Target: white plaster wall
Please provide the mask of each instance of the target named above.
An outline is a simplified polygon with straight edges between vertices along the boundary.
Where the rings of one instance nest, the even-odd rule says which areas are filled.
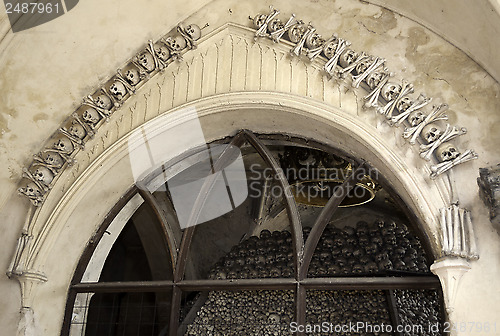
[[[417,22],[430,29],[463,51],[482,66],[498,81],[500,80],[500,61],[498,57],[500,50],[500,39],[494,37],[500,35],[500,2],[496,0],[476,0],[472,2],[467,0],[421,0],[417,1],[407,0],[368,0],[367,2],[382,6],[401,14]]]
[[[143,47],[148,38],[156,39],[194,12],[188,22],[211,23],[208,32],[229,21],[245,25],[250,23],[247,16],[266,11],[271,1],[240,2],[223,0],[209,2],[190,0],[174,5],[170,2],[155,1],[142,4],[132,1],[106,2],[80,1],[77,7],[62,17],[41,26],[15,34],[7,33],[0,43],[0,151],[3,163],[0,167],[0,230],[2,239],[0,265],[5,270],[14,251],[15,241],[23,224],[27,201],[15,196],[11,199],[21,175],[21,169],[31,161],[31,155],[40,150],[43,142],[78,105],[82,97],[92,92],[121,65]],[[320,0],[307,2],[272,1],[286,16],[293,12],[306,21],[312,21],[321,33],[328,35],[335,32],[351,41],[353,49],[366,51],[387,58],[390,69],[413,82],[417,92],[424,91],[430,96],[444,99],[451,107],[449,114],[451,123],[467,127],[470,132],[459,141],[463,149],[471,147],[479,153],[480,159],[457,169],[455,176],[462,205],[472,210],[478,236],[481,258],[464,277],[462,290],[459,294],[455,319],[459,321],[500,322],[495,314],[495,305],[500,299],[500,291],[495,281],[500,277],[500,239],[488,221],[486,210],[478,199],[476,182],[477,168],[499,162],[500,135],[494,128],[500,121],[499,86],[486,72],[462,52],[421,26],[389,11],[355,1],[343,0],[332,1]],[[18,285],[3,275],[0,279],[0,289],[4,303],[0,307],[0,328],[8,335],[14,334],[20,306]],[[410,163],[420,167],[425,166],[415,158],[416,148],[406,149],[403,140],[396,136],[402,131],[390,129],[371,113],[357,108],[353,111],[372,124],[393,145],[399,148]],[[351,90],[345,96],[344,107],[354,107],[358,102]],[[103,207],[109,209],[119,195],[112,194]],[[324,93],[333,101],[340,91],[335,89]],[[1,32],[5,32],[6,20],[3,16]],[[59,295],[64,295],[66,288],[60,288]]]

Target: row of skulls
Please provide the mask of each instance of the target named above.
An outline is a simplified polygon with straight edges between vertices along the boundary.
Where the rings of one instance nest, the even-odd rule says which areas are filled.
[[[401,84],[390,79],[394,75],[385,67],[385,59],[369,55],[364,52],[358,52],[350,48],[350,42],[339,37],[335,34],[328,38],[324,38],[311,24],[307,24],[292,15],[286,22],[278,18],[279,10],[271,8],[269,14],[257,14],[252,20],[256,29],[255,38],[266,37],[277,43],[285,39],[293,44],[290,54],[295,57],[304,56],[311,61],[322,58],[325,62],[323,68],[328,77],[340,80],[351,78],[353,87],[363,86],[369,93],[364,97],[365,107],[373,108],[385,117],[389,125],[393,126],[406,125],[403,135],[411,144],[415,144],[417,138],[421,138],[420,156],[429,161],[434,154],[439,163],[431,167],[432,179],[459,164],[477,158],[477,154],[470,150],[461,153],[459,149],[450,141],[457,137],[466,133],[466,129],[453,127],[448,124],[444,128],[441,121],[449,119],[444,113],[448,107],[446,104],[434,105],[430,112],[424,112],[423,108],[431,102],[432,98],[428,98],[423,94],[416,98],[410,96],[414,91],[414,86],[403,79]]]
[[[201,37],[202,28],[195,24],[186,25],[181,22],[173,32],[155,42],[150,40],[145,48],[122,69],[118,70],[116,75],[95,93],[84,98],[83,103],[71,116],[51,139],[42,151],[34,156],[34,160],[28,168],[23,169],[23,181],[22,187],[18,189],[19,193],[29,198],[33,205],[37,206],[41,205],[55,178],[66,165],[74,164],[74,157],[78,150],[84,148],[85,142],[94,137],[95,133],[104,121],[108,121],[113,112],[123,104],[125,100],[129,97],[150,78],[159,71],[163,70],[175,60],[180,60],[184,51],[196,48],[197,42]]]
[[[355,275],[373,275],[386,274],[390,272],[409,272],[423,274],[429,273],[429,268],[424,251],[418,238],[410,232],[404,224],[397,224],[393,221],[384,221],[380,219],[370,225],[363,221],[358,222],[356,227],[346,226],[342,229],[327,227],[324,231],[313,255],[308,272],[308,277],[321,277]],[[292,249],[292,238],[289,231],[274,231],[262,230],[259,237],[253,236],[233,247],[229,253],[218,261],[209,272],[208,277],[212,279],[278,278],[289,278],[294,276],[294,253]],[[306,226],[303,230],[304,240],[309,234],[310,228]]]

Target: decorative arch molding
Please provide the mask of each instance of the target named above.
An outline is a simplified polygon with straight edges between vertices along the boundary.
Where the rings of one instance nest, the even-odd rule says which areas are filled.
[[[186,53],[177,53],[178,62],[166,63],[161,71],[159,61],[154,71],[133,91],[127,91],[126,99],[113,101],[116,105],[106,112],[93,129],[79,120],[82,110],[66,121],[61,131],[50,142],[49,147],[69,130],[70,125],[79,125],[87,132],[79,145],[77,139],[70,139],[74,149],[56,173],[40,203],[31,207],[15,256],[8,272],[22,283],[23,307],[31,307],[38,312],[41,321],[52,321],[45,327],[58,326],[62,316],[53,316],[42,308],[52,304],[62,311],[73,271],[84,248],[111,208],[136,181],[130,167],[130,155],[143,141],[144,131],[153,138],[184,124],[194,110],[201,123],[206,142],[220,138],[242,128],[250,128],[257,132],[273,132],[278,128],[282,132],[315,139],[331,146],[342,148],[366,160],[386,177],[420,220],[435,255],[444,255],[441,241],[445,238],[473,241],[473,232],[460,222],[439,221],[439,209],[448,207],[453,200],[450,181],[442,177],[432,181],[421,171],[432,172],[422,159],[400,137],[397,129],[384,124],[373,126],[374,116],[362,110],[359,97],[363,94],[360,88],[348,89],[341,83],[328,80],[323,71],[324,61],[318,58],[311,62],[289,57],[290,43],[275,43],[265,39],[254,41],[255,30],[233,24],[226,24],[198,41],[198,47]],[[168,144],[164,161],[172,158],[201,143],[183,133],[182,141]],[[442,225],[462,232],[465,236],[443,235]],[[467,258],[473,254],[468,245],[452,252]],[[98,95],[110,93],[98,91],[84,103],[96,107]],[[105,91],[116,81],[121,82],[117,76],[104,85]],[[154,43],[150,42],[148,46],[152,50],[149,55],[154,57]],[[131,62],[139,69],[138,58]],[[156,167],[146,167],[143,174]],[[95,199],[106,200],[96,204]]]
[[[392,185],[404,201],[421,221],[422,228],[428,237],[435,256],[439,255],[439,228],[435,213],[447,200],[441,198],[440,192],[432,185],[426,185],[420,175],[415,174],[385,140],[373,135],[370,128],[353,115],[308,98],[272,92],[244,92],[218,95],[197,100],[177,107],[135,128],[116,141],[91,162],[60,198],[49,196],[43,206],[38,209],[30,223],[30,228],[33,239],[21,253],[22,265],[32,273],[42,273],[50,280],[40,286],[38,281],[26,296],[24,305],[28,305],[37,312],[40,321],[51,321],[56,325],[60,325],[60,321],[51,320],[56,318],[42,308],[49,304],[63,311],[66,293],[71,281],[72,274],[85,247],[110,210],[136,181],[130,169],[131,157],[144,141],[143,134],[148,134],[150,143],[156,138],[164,139],[165,135],[191,120],[185,116],[195,110],[204,131],[205,141],[209,142],[233,133],[244,127],[251,127],[254,131],[263,133],[275,131],[278,121],[281,132],[308,138],[314,136],[316,140],[331,146],[348,148],[349,152],[370,162]],[[184,152],[203,144],[195,136],[184,143],[169,143],[162,161],[167,161]],[[33,284],[32,280],[22,278],[23,270],[19,269],[20,280]],[[157,167],[147,167],[141,175],[146,174]],[[297,132],[297,125],[305,126]],[[103,200],[96,204],[95,199]]]

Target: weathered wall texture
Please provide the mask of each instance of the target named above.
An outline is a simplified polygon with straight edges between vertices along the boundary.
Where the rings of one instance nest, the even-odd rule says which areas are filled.
[[[228,22],[250,26],[249,15],[268,11],[269,1],[238,2],[225,0],[207,1],[188,0],[173,6],[171,2],[138,3],[133,1],[121,1],[117,3],[98,3],[92,0],[83,2],[61,18],[30,30],[14,34],[8,33],[0,44],[0,88],[2,95],[0,102],[0,154],[4,162],[0,168],[0,231],[2,239],[0,250],[0,269],[7,270],[22,225],[28,202],[14,195],[23,167],[31,162],[31,155],[42,149],[42,144],[80,103],[82,97],[92,92],[144,46],[148,39],[157,39],[183,20],[199,24],[210,23],[204,35]],[[386,9],[349,0],[300,2],[291,4],[284,0],[271,2],[286,17],[293,12],[306,22],[311,21],[325,37],[335,32],[351,41],[353,49],[386,58],[388,66],[398,80],[404,78],[414,83],[417,94],[423,92],[450,105],[450,124],[468,127],[468,133],[457,142],[460,149],[474,148],[480,159],[465,164],[452,174],[462,206],[472,210],[481,256],[464,278],[456,304],[455,322],[499,322],[494,307],[500,299],[500,289],[495,284],[500,275],[500,239],[489,222],[487,210],[479,200],[475,179],[479,168],[497,163],[499,159],[500,134],[494,128],[500,124],[500,85],[465,54],[423,27]],[[288,54],[268,41],[257,43],[235,36],[227,36],[216,49],[205,47],[192,51],[184,61],[151,82],[138,94],[154,97],[159,96],[157,114],[196,98],[227,92],[262,90],[288,92],[322,101],[358,116],[391,145],[416,169],[427,166],[417,156],[418,148],[406,145],[400,135],[402,130],[390,128],[372,111],[363,110],[357,92],[327,79],[318,68],[296,59],[288,59]],[[0,307],[0,326],[7,336],[16,333],[20,300],[17,283],[2,275],[0,279],[0,289],[4,303]],[[141,105],[124,106],[135,119],[112,119],[108,140],[95,141],[80,156],[81,169],[118,138],[122,136],[120,123],[138,124],[155,116],[138,116]],[[199,81],[187,81],[191,86],[185,90],[175,86],[175,80],[190,73],[205,74]],[[240,75],[234,74],[231,80],[222,80],[216,72],[228,73],[224,63],[234,65]],[[218,55],[223,60],[214,65],[203,61],[219,50],[230,53]],[[77,165],[66,177],[68,184],[80,173]],[[62,314],[62,311],[44,311],[45,314]],[[51,335],[60,326],[50,326]],[[296,81],[294,76],[308,79]],[[429,174],[422,169],[422,176]],[[172,94],[160,94],[164,90]]]

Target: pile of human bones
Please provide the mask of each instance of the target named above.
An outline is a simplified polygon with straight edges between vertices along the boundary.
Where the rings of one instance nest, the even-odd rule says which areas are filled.
[[[308,277],[325,277],[355,275],[379,275],[395,271],[429,273],[429,267],[419,239],[409,231],[406,225],[392,221],[378,220],[371,224],[361,221],[357,223],[355,227],[347,226],[342,229],[327,227],[323,233],[312,259],[308,273]],[[260,232],[260,237],[252,236],[236,246],[213,267],[209,274],[210,279],[277,278],[282,277],[288,278],[293,276],[293,262],[292,239],[289,231],[273,231],[264,230]],[[311,230],[306,226],[303,230],[305,240]]]
[[[357,276],[377,276],[401,272],[427,274],[429,269],[425,255],[419,240],[404,224],[379,219],[370,224],[362,221],[358,222],[355,227],[347,226],[342,229],[331,227],[326,228],[321,238],[310,265],[308,277]],[[253,290],[251,291],[210,291],[192,321],[183,321],[187,324],[185,335],[290,335],[290,324],[294,319],[294,292],[289,290]],[[233,247],[229,253],[218,261],[208,274],[211,279],[241,279],[246,278],[293,277],[293,261],[292,238],[289,231],[274,231],[262,230],[259,236],[252,236]],[[387,295],[382,291],[342,291],[308,290],[306,301],[306,324],[316,324],[326,322],[338,323],[363,322],[374,325],[391,324]],[[436,335],[429,330],[428,325],[439,321],[439,302],[435,291],[427,290],[399,290],[393,292],[400,322],[410,325],[420,324],[426,327],[421,335]],[[307,227],[303,228],[304,240],[309,234],[311,229]],[[391,335],[382,333],[364,333],[368,335]]]

